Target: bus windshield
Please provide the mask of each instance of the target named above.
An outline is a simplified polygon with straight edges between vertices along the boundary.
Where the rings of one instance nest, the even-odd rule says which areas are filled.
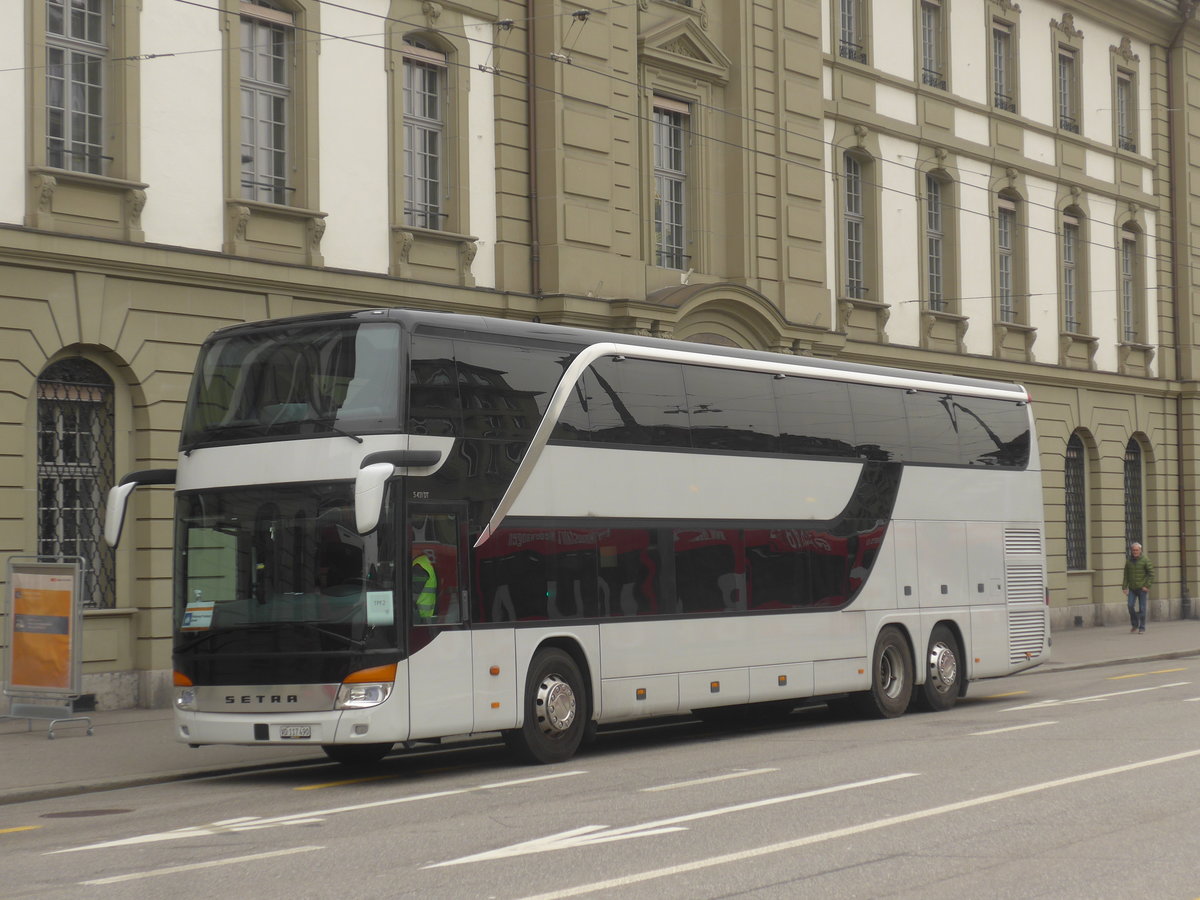
[[[213,337],[201,350],[184,418],[181,439],[182,450],[209,443],[344,433],[398,431],[399,402],[400,328],[394,323],[333,322],[316,329],[311,324],[271,326]]]
[[[231,632],[302,633],[310,650],[355,651],[396,649],[397,635],[394,595],[394,545],[392,528],[386,524],[367,537],[355,533],[351,482],[189,492],[178,496],[175,653],[219,653]],[[281,650],[272,638],[270,649]]]

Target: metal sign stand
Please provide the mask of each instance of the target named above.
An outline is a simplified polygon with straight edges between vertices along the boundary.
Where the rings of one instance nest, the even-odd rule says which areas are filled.
[[[55,726],[63,722],[86,722],[88,737],[94,733],[90,717],[73,715],[73,702],[81,695],[82,606],[79,599],[79,589],[86,564],[82,557],[66,557],[54,562],[46,562],[44,557],[11,557],[8,564],[8,591],[5,622],[6,654],[4,672],[4,695],[11,698],[9,714],[0,715],[0,719],[26,719],[31,732],[33,719],[49,720],[47,738],[53,740]]]

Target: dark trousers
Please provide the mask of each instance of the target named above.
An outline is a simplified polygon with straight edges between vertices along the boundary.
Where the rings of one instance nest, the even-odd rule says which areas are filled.
[[[1145,630],[1148,599],[1148,588],[1138,589],[1139,590],[1130,589],[1127,593],[1129,616],[1130,614],[1131,627],[1141,630]]]

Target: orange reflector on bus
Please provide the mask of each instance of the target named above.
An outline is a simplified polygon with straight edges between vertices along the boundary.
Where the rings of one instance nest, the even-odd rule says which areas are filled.
[[[498,676],[500,673],[500,666],[492,665],[489,670],[490,675],[494,676]]]
[[[714,681],[710,683],[710,693],[718,693],[720,689],[720,681]]]
[[[193,686],[193,681],[186,675],[176,670],[173,673],[173,685],[182,687]]]
[[[645,688],[637,688],[635,694],[636,700],[641,701],[646,700],[647,692]]]
[[[350,674],[344,679],[343,683],[350,684],[394,682],[398,665],[394,663],[389,665],[375,667],[359,670]]]
[[[500,708],[501,704],[499,701],[494,701],[490,704],[492,709],[496,709]]]
[[[778,678],[778,686],[787,686],[787,675],[779,675]]]

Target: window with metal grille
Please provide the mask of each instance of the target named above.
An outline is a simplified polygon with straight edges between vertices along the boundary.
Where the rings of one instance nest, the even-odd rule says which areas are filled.
[[[1079,227],[1078,220],[1070,216],[1064,216],[1062,223],[1061,238],[1061,285],[1063,324],[1063,331],[1070,333],[1078,333],[1081,329],[1077,305],[1077,258],[1079,247]]]
[[[867,55],[865,47],[865,37],[863,0],[839,0],[839,56],[862,63],[867,63]]]
[[[1066,552],[1067,570],[1082,570],[1087,568],[1087,536],[1085,482],[1085,452],[1083,443],[1078,435],[1072,435],[1067,444],[1064,469]]]
[[[686,249],[686,140],[689,117],[687,105],[681,102],[655,97],[653,110],[654,218],[656,264],[663,268],[684,269],[688,260]]]
[[[1115,93],[1117,142],[1120,149],[1132,152],[1137,151],[1136,128],[1136,105],[1134,101],[1133,76],[1130,72],[1118,71],[1116,75]]]
[[[1131,438],[1127,444],[1124,459],[1124,497],[1126,548],[1134,542],[1143,543],[1143,472],[1141,446],[1135,438]]]
[[[290,135],[292,112],[292,76],[294,31],[291,14],[263,0],[243,0],[241,24],[241,185],[243,198],[284,205],[289,202],[289,193],[295,189],[288,185]]]
[[[1009,323],[1017,321],[1017,312],[1015,282],[1015,234],[1017,213],[1014,202],[1001,198],[997,210],[996,242],[997,264],[997,292],[999,321]]]
[[[942,5],[941,0],[921,0],[921,41],[922,63],[922,83],[943,90],[947,88],[944,63]]]
[[[404,224],[433,229],[441,229],[443,224],[442,200],[444,171],[445,92],[447,56],[417,38],[406,38],[402,49],[404,70],[403,94],[404,114],[404,177],[405,181]]]
[[[112,379],[97,365],[81,358],[68,358],[50,365],[37,381],[38,440],[37,511],[38,556],[48,561],[77,556],[85,561],[83,605],[89,608],[111,608],[115,601],[114,552],[103,542],[103,503],[113,483],[114,459],[114,393]]]
[[[1123,340],[1127,342],[1137,342],[1140,337],[1137,299],[1138,295],[1137,285],[1138,275],[1138,249],[1139,245],[1137,232],[1127,227],[1122,230],[1120,258],[1120,283],[1122,330]]]
[[[1063,130],[1078,134],[1080,130],[1077,96],[1077,56],[1074,50],[1060,46],[1057,57],[1057,96],[1059,120],[1059,127]]]
[[[943,311],[945,307],[943,262],[944,232],[944,219],[941,182],[933,175],[926,175],[926,256],[927,294],[930,310]]]
[[[863,185],[863,163],[851,153],[844,153],[843,223],[844,237],[845,288],[847,297],[864,298],[867,292],[865,268],[865,224]]]
[[[1011,112],[1016,112],[1016,102],[1014,97],[1015,79],[1013,69],[1013,27],[1005,22],[994,21],[992,25],[992,74],[993,104],[996,108]]]
[[[48,166],[101,175],[107,158],[104,154],[105,74],[110,60],[106,27],[108,12],[106,0],[46,0],[46,116],[47,162]]]

